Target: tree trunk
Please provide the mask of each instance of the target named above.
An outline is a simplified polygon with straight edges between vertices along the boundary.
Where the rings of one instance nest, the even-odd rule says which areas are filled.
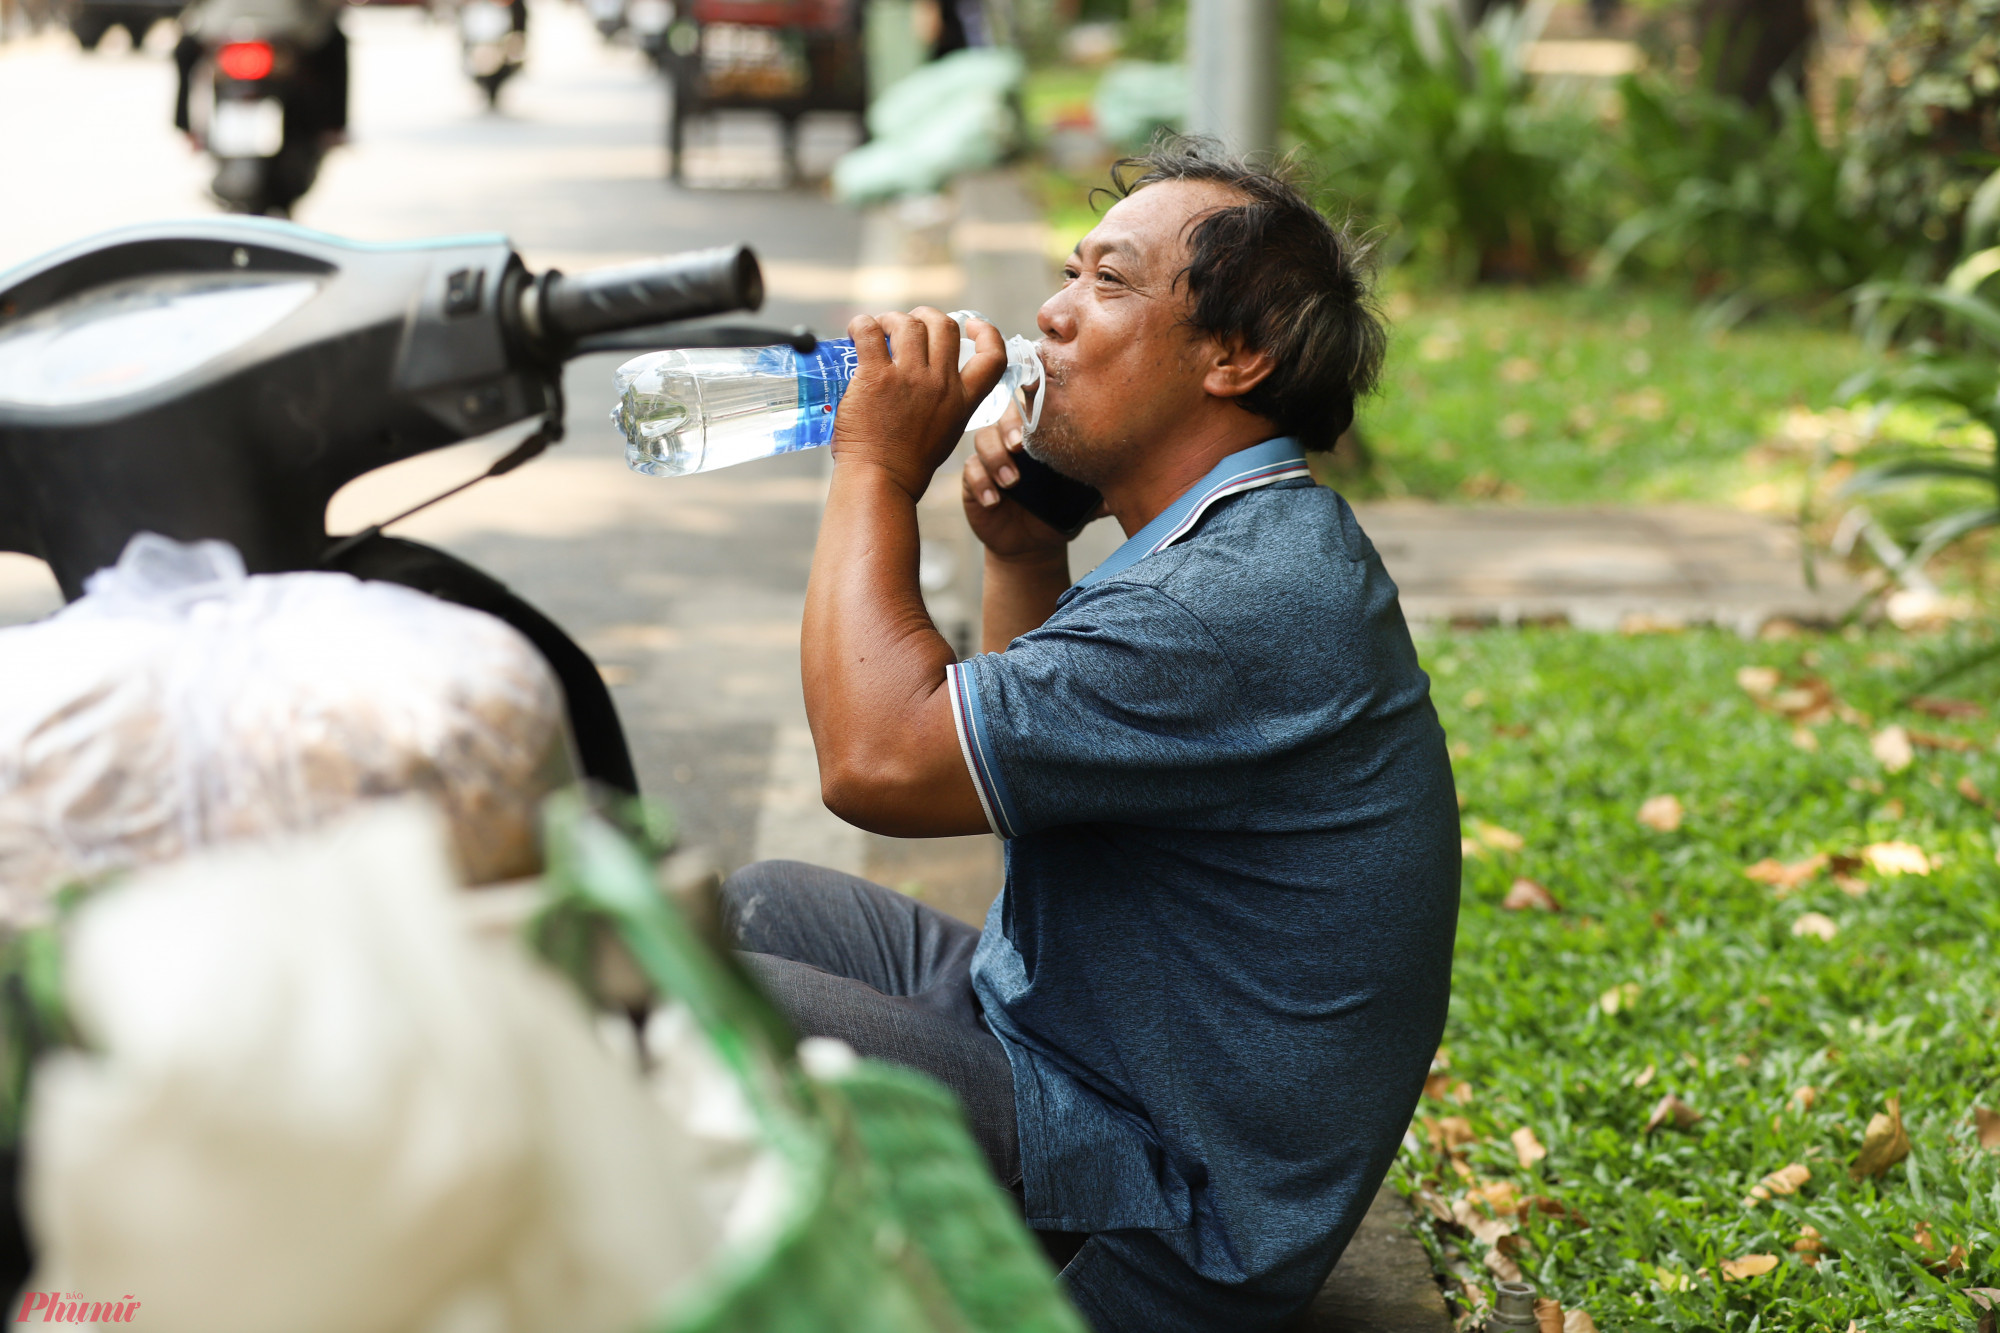
[[[1805,59],[1817,27],[1810,0],[1699,0],[1695,13],[1697,37],[1707,81],[1714,90],[1734,97],[1752,107],[1766,107],[1771,101],[1773,80],[1782,77],[1794,87],[1802,87]]]

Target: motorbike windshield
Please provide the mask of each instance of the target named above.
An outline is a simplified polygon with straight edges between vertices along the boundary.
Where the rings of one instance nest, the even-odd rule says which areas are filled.
[[[319,281],[294,275],[183,274],[150,277],[93,289],[0,328],[0,402],[31,407],[67,407],[136,394],[170,382],[263,335],[316,294]]]

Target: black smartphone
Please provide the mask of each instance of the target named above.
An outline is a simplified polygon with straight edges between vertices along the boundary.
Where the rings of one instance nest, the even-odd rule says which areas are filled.
[[[1003,490],[1003,494],[1064,535],[1073,537],[1088,523],[1101,504],[1101,494],[1093,488],[1075,480],[1021,451],[1014,451],[1011,458],[1019,473],[1019,479],[1014,485]]]

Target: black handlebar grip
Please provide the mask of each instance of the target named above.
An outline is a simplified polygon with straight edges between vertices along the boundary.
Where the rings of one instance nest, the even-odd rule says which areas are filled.
[[[575,274],[550,274],[541,294],[539,320],[550,334],[573,340],[600,333],[759,308],[764,297],[760,264],[750,247],[739,245],[690,252]]]

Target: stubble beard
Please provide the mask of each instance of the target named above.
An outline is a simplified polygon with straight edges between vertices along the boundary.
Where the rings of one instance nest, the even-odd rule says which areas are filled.
[[[1071,419],[1063,413],[1044,411],[1032,431],[1025,433],[1023,448],[1028,455],[1072,479],[1093,486],[1101,485],[1101,451],[1082,438]],[[1065,386],[1068,378],[1067,366],[1044,358],[1045,386],[1039,391],[1045,393],[1048,385]]]

